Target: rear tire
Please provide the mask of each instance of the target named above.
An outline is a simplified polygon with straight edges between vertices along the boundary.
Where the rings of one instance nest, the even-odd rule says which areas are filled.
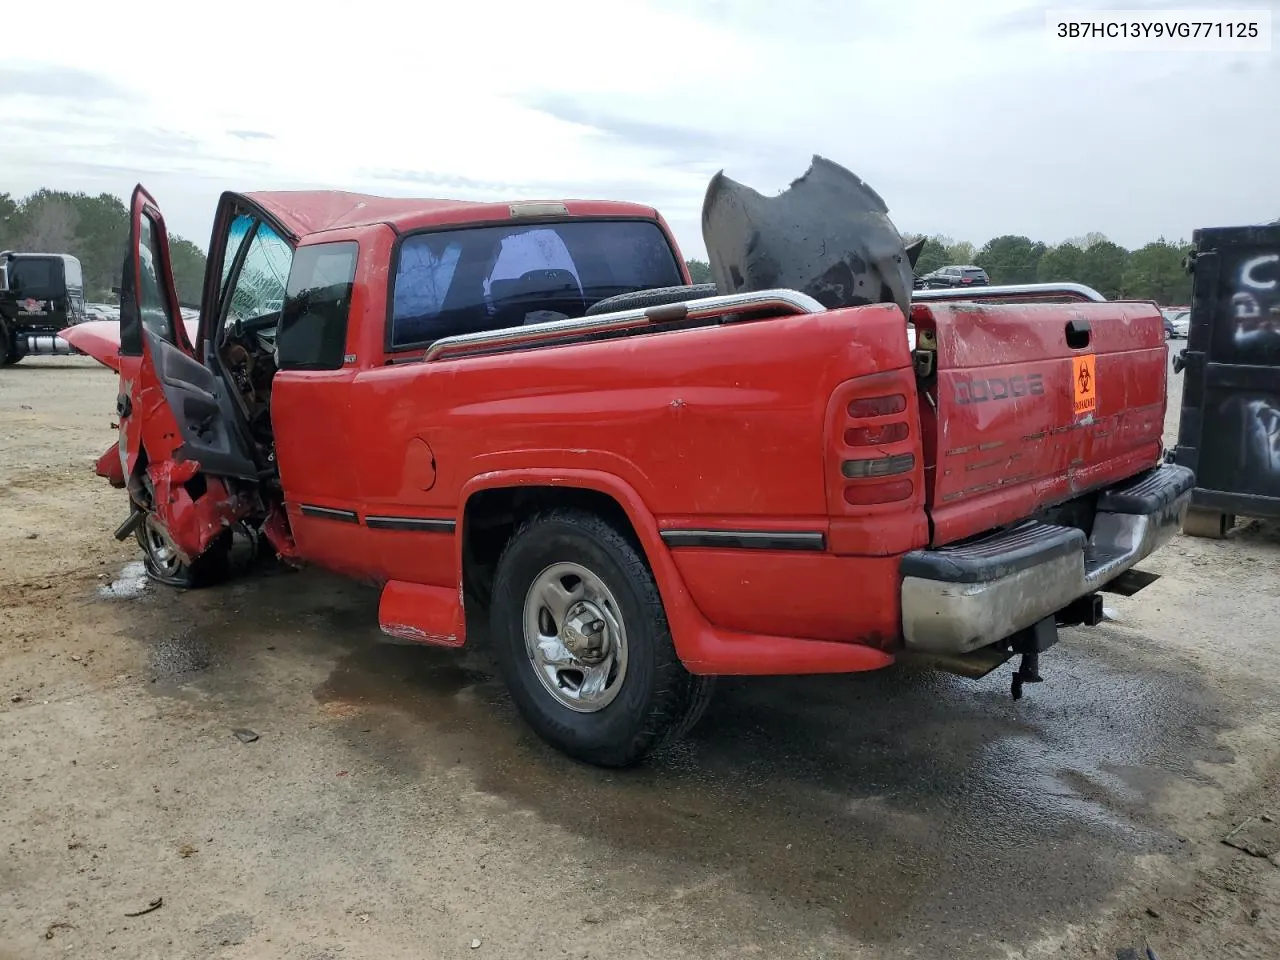
[[[573,758],[603,767],[627,767],[688,731],[705,711],[713,680],[689,674],[677,656],[657,586],[645,559],[627,537],[594,513],[578,509],[558,508],[537,514],[520,525],[502,553],[495,574],[491,610],[491,628],[498,665],[520,713],[542,739]]]

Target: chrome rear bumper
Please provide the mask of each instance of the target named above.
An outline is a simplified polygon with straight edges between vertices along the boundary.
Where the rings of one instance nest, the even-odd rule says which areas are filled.
[[[964,544],[908,553],[902,560],[903,582],[901,592],[904,641],[909,649],[933,653],[965,653],[1005,639],[1066,607],[1073,601],[1096,591],[1158,549],[1179,530],[1190,503],[1195,475],[1185,467],[1167,464],[1100,494],[1092,532],[1087,538],[1083,530],[1033,521]]]

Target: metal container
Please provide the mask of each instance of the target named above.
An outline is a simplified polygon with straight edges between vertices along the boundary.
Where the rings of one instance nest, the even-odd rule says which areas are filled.
[[[1193,233],[1193,250],[1187,261],[1194,277],[1188,345],[1174,360],[1174,369],[1184,371],[1179,434],[1173,460],[1196,472],[1196,486],[1184,530],[1195,536],[1224,537],[1238,516],[1280,518],[1280,224],[1199,229]]]

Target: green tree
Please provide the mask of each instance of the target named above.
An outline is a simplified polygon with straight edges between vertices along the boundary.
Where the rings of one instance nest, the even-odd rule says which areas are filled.
[[[1046,250],[1046,245],[1024,236],[1012,235],[1002,235],[988,241],[975,256],[976,264],[986,270],[993,284],[1028,283],[1036,281],[1039,262]]]
[[[171,236],[170,241],[170,255],[175,284],[180,302],[187,305],[198,306],[202,292],[206,262],[205,254],[192,243],[178,236]]]
[[[19,204],[7,193],[0,193],[0,250],[13,247],[18,228],[18,220],[20,212]]]
[[[1082,259],[1082,274],[1078,281],[1093,288],[1110,300],[1123,296],[1123,279],[1129,253],[1126,249],[1111,241],[1103,239],[1090,245],[1084,252]]]
[[[686,260],[686,265],[688,269],[692,283],[697,284],[712,283],[709,262],[697,259]]]
[[[947,249],[947,265],[968,265],[974,262],[976,254],[974,245],[968,241],[960,241],[953,243],[949,243]]]
[[[28,203],[24,212],[24,223],[20,241],[22,247],[35,252],[56,252],[73,251],[76,244],[79,213],[71,199],[62,195],[50,194],[44,196],[35,204]]]
[[[952,238],[941,235],[934,235],[927,239],[915,266],[915,274],[920,277],[950,265],[965,265],[973,262],[974,252],[973,245],[966,241],[955,242]],[[921,234],[904,236],[904,242],[908,244],[919,239]]]
[[[1183,259],[1189,251],[1189,245],[1168,243],[1162,238],[1130,253],[1127,258],[1122,280],[1122,286],[1125,296],[1152,299],[1161,304],[1173,304],[1188,303],[1191,295],[1191,278],[1182,265]]]
[[[929,238],[922,249],[915,267],[915,275],[922,276],[931,273],[951,263],[949,259],[949,252],[950,238],[935,236]]]
[[[120,269],[127,251],[129,228],[129,212],[120,198],[105,193],[97,196],[42,189],[17,201],[10,194],[0,194],[0,249],[7,249],[71,254],[80,260],[84,272],[86,300],[114,300],[110,289],[119,282]],[[197,246],[175,235],[170,240],[175,280],[181,301],[192,302],[198,300],[202,287],[205,255]]]
[[[1050,247],[1041,257],[1037,266],[1037,278],[1039,282],[1083,282],[1084,267],[1083,266],[1085,251],[1070,240],[1054,247]]]
[[[1078,237],[1069,239],[1065,241],[1082,250],[1087,250],[1091,247],[1099,243],[1109,242],[1108,238],[1103,233],[1097,232],[1090,232]]]

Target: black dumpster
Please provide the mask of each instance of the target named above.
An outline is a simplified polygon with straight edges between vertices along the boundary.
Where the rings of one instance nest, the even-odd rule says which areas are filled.
[[[1280,517],[1280,222],[1271,225],[1196,229],[1189,264],[1194,279],[1188,345],[1174,360],[1174,369],[1184,371],[1181,417],[1174,461],[1194,470],[1197,482],[1183,530],[1190,535],[1222,538],[1238,516]]]

